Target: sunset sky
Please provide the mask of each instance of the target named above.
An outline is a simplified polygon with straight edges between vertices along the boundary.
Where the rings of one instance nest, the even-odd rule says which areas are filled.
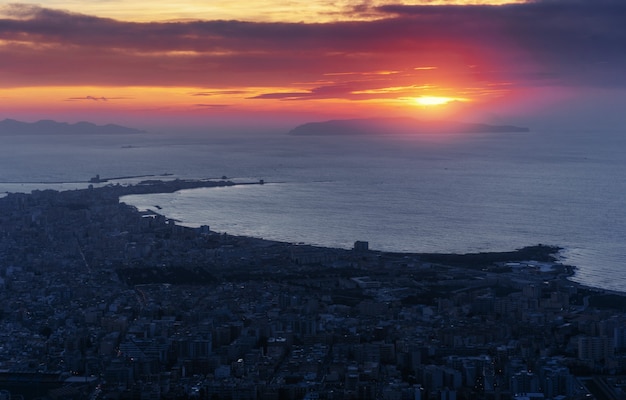
[[[47,118],[70,122],[83,120],[131,124],[142,128],[160,124],[263,123],[292,123],[326,119],[372,116],[411,116],[422,118],[508,123],[565,123],[569,125],[602,123],[625,124],[626,77],[626,2],[619,0],[462,1],[324,0],[259,1],[69,0],[51,0],[38,3],[22,3],[0,0],[0,117],[32,121]]]

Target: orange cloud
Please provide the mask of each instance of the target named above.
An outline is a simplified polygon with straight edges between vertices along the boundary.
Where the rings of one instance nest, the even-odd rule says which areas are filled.
[[[131,22],[24,5],[11,6],[0,21],[0,88],[3,92],[0,101],[3,110],[36,109],[102,112],[201,112],[224,113],[241,112],[338,110],[352,113],[373,110],[404,110],[413,99],[423,96],[470,99],[473,106],[507,98],[527,88],[558,87],[626,87],[623,22],[618,16],[626,14],[626,6],[615,0],[604,0],[600,8],[589,0],[579,0],[575,6],[561,1],[537,1],[526,4],[495,6],[388,5],[372,2],[360,8],[361,13],[376,13],[376,19],[316,23],[260,22],[229,20],[154,22]],[[211,98],[206,102],[198,101],[198,97]]]
[[[332,2],[301,0],[292,0],[288,2],[277,0],[250,0],[243,2],[235,2],[228,0],[213,0],[209,2],[198,0],[181,0],[174,2],[167,0],[117,0],[97,1],[89,0],[78,2],[71,0],[46,0],[46,6],[50,8],[76,11],[92,15],[119,20],[141,22],[164,21],[179,21],[205,19],[254,21],[261,22],[303,22],[312,23],[344,21],[349,20],[354,21],[380,19],[384,14],[377,9],[389,2],[384,0],[372,0],[356,3],[352,0],[336,0]],[[409,2],[396,1],[397,4],[448,5],[469,5],[488,4],[495,5],[524,3],[524,0],[418,0]],[[41,9],[41,7],[32,5],[15,3],[0,7],[0,15],[4,14],[16,18],[24,18],[33,10]]]

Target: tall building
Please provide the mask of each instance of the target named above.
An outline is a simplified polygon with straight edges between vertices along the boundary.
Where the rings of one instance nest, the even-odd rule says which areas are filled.
[[[365,252],[369,250],[369,243],[366,241],[356,241],[354,244],[353,250],[359,252]]]
[[[608,359],[613,353],[613,342],[612,338],[597,336],[590,337],[588,336],[581,336],[578,341],[578,359],[585,361],[598,361]]]
[[[513,394],[532,393],[540,392],[540,384],[539,377],[535,374],[531,372],[525,371],[520,371],[511,376],[510,385],[511,391]]]
[[[626,326],[618,326],[613,329],[613,342],[615,349],[626,349]]]
[[[566,367],[554,365],[556,366],[545,366],[541,369],[543,394],[545,394],[547,398],[554,398],[559,395],[570,396],[574,395],[576,391],[576,382],[574,378]]]

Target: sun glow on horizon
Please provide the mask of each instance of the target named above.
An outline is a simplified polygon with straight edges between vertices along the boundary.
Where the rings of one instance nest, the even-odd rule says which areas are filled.
[[[425,107],[445,105],[452,102],[466,102],[470,100],[463,98],[454,97],[438,96],[422,96],[414,98],[415,103],[421,106],[427,106]]]

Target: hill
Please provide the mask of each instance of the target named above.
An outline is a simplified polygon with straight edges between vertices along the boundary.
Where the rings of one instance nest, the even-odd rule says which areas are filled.
[[[362,135],[385,134],[422,134],[445,133],[500,133],[529,132],[528,128],[506,125],[492,125],[476,123],[451,122],[443,121],[422,121],[410,118],[371,118],[365,119],[332,120],[323,122],[313,122],[300,125],[290,131],[289,135]]]
[[[6,119],[0,122],[0,134],[5,135],[9,134],[12,135],[49,134],[87,134],[91,135],[98,134],[131,134],[142,133],[145,131],[113,124],[99,125],[87,122],[80,122],[73,124],[48,120],[42,120],[32,123],[23,122],[11,119]]]

